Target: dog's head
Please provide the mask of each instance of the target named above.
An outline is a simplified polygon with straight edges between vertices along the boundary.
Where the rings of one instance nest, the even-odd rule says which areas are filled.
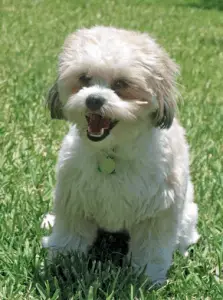
[[[82,137],[86,137],[93,142],[97,142],[109,140],[116,144],[120,139],[131,138],[131,135],[138,134],[144,126],[153,126],[163,128],[169,128],[173,121],[175,109],[175,76],[178,70],[177,66],[169,57],[166,52],[157,45],[155,41],[146,34],[107,27],[96,27],[89,29],[82,29],[69,36],[65,42],[63,50],[59,58],[59,72],[57,80],[49,93],[48,102],[52,118],[65,119],[76,124]]]

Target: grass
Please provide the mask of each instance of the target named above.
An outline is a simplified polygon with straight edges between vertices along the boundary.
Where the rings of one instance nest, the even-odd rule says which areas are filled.
[[[0,84],[1,97],[0,128],[0,164],[1,168],[0,177],[0,299],[18,300],[23,299],[110,299],[223,299],[223,216],[222,187],[222,114],[223,26],[222,1],[151,0],[79,0],[73,1],[45,0],[2,0],[0,6],[1,33],[0,42],[0,61],[1,65]],[[138,277],[129,269],[118,270],[110,264],[95,266],[88,272],[84,260],[73,258],[74,263],[69,265],[71,277],[67,282],[52,275],[41,275],[41,266],[44,262],[45,252],[41,247],[40,241],[44,233],[40,228],[41,216],[51,208],[51,192],[54,185],[54,169],[61,140],[67,129],[67,124],[62,121],[52,121],[42,105],[46,91],[55,78],[57,58],[65,36],[79,27],[95,25],[95,23],[129,28],[150,32],[162,44],[181,66],[181,76],[179,80],[184,101],[179,104],[181,122],[187,128],[187,137],[191,147],[191,171],[200,212],[199,231],[202,237],[198,245],[191,247],[190,257],[185,259],[175,253],[167,284],[158,290],[150,291],[143,275]]]

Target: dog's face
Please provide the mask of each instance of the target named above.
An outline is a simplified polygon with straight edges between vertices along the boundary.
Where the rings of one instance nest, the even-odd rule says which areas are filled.
[[[48,103],[53,118],[64,118],[77,125],[82,138],[86,138],[93,143],[101,144],[106,143],[118,144],[121,140],[130,139],[146,127],[153,126],[164,128],[170,128],[174,116],[175,102],[175,75],[177,71],[177,66],[169,57],[148,35],[130,31],[104,27],[95,27],[91,29],[82,29],[67,38],[62,52],[59,59],[59,74],[58,79],[49,94]]]

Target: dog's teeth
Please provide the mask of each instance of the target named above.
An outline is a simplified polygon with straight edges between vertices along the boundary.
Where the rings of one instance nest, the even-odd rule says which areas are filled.
[[[99,133],[95,133],[89,132],[90,135],[94,137],[101,137],[104,133],[104,128],[101,128],[100,132]]]

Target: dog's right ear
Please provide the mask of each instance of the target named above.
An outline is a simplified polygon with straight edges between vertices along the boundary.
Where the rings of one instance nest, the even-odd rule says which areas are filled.
[[[47,96],[46,103],[47,106],[50,111],[52,120],[53,119],[65,119],[63,113],[63,106],[61,102],[60,102],[58,89],[57,80],[50,89]]]

